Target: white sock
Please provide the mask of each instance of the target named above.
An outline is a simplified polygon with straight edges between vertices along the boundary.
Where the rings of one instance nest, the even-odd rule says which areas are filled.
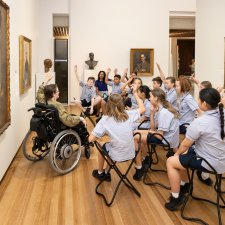
[[[137,170],[138,169],[141,169],[142,167],[142,165],[138,166],[136,165]]]
[[[201,175],[202,179],[205,180],[209,178],[209,173],[202,172]]]
[[[171,195],[172,193],[172,197],[177,198],[179,198],[179,193],[173,193],[172,191]]]
[[[183,186],[187,183],[181,180],[180,185]]]
[[[99,171],[98,169],[98,174],[102,174],[103,172],[104,171]]]

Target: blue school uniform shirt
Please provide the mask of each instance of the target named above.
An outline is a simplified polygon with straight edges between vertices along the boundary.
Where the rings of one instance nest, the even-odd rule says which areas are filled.
[[[195,117],[195,113],[198,108],[199,108],[197,103],[193,98],[189,92],[185,92],[183,96],[178,99],[178,108],[180,116],[179,121],[180,119],[180,125],[187,123],[189,123],[189,124],[193,121]]]
[[[139,119],[140,115],[139,110],[135,109],[137,110],[132,110],[126,111],[129,117],[125,122],[120,122],[116,121],[113,117],[105,116],[102,117],[102,118],[97,124],[92,132],[92,133],[95,137],[100,138],[106,134],[110,137],[110,142],[106,143],[106,148],[109,153],[109,156],[114,160],[119,162],[132,159],[135,155],[135,150],[133,134],[132,127],[133,122]]]
[[[155,126],[156,126],[158,131],[163,131],[163,135],[165,139],[169,142],[171,148],[177,148],[179,145],[179,120],[175,118],[173,113],[172,113],[162,106],[161,106],[156,114],[154,119],[155,121]],[[167,142],[163,141],[164,144],[167,144],[165,143]]]
[[[220,135],[221,128],[220,113],[218,109],[214,109],[216,110],[211,110],[204,112],[201,116],[197,118],[188,126],[186,134],[186,138],[191,140],[195,142],[195,151],[197,155],[202,157],[208,161],[215,169],[217,173],[221,174],[225,172],[225,138],[223,141]],[[209,166],[203,161],[202,166],[208,170],[211,170]],[[225,125],[224,128],[225,130]]]

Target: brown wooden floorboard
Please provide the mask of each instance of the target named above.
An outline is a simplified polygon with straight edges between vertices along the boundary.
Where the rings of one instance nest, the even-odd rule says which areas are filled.
[[[141,194],[141,198],[139,198],[122,184],[119,190],[115,200],[111,207],[107,207],[99,196],[95,194],[95,187],[98,182],[91,174],[93,169],[97,168],[97,150],[93,147],[90,159],[86,160],[83,153],[79,164],[74,171],[63,176],[57,175],[51,168],[48,157],[38,162],[29,162],[23,155],[20,148],[0,185],[0,225],[72,225],[76,224],[81,225],[119,225],[143,225],[160,225],[164,224],[169,225],[194,224],[182,219],[179,211],[171,212],[165,209],[164,205],[169,195],[169,191],[157,186],[146,186],[142,182],[137,182],[132,179],[135,170],[132,168],[130,172],[129,177]],[[207,203],[191,200],[186,208],[186,215],[199,217],[211,224],[218,224],[216,207]],[[206,186],[195,179],[194,188],[194,192],[198,195],[211,199],[215,199],[215,193],[213,188]],[[109,197],[115,187],[118,177],[112,171],[112,182],[106,182],[102,185],[102,189]],[[157,181],[168,184],[167,175],[159,172],[150,172],[148,178],[152,181]],[[165,153],[159,150],[160,160],[159,166],[165,167]],[[221,209],[222,218],[225,224],[225,209]],[[124,163],[119,166],[123,170],[128,166]],[[93,128],[90,122],[88,127],[89,131]],[[223,181],[223,188],[225,191],[225,181]],[[76,111],[72,108],[73,113]]]

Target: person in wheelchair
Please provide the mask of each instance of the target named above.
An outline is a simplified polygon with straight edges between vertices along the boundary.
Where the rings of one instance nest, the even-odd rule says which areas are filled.
[[[171,157],[167,160],[167,167],[168,175],[171,187],[171,194],[169,202],[165,204],[166,208],[172,211],[177,209],[184,201],[184,194],[188,192],[190,186],[188,182],[188,178],[186,168],[191,168],[196,169],[199,171],[208,172],[212,169],[202,160],[194,159],[190,162],[190,159],[196,156],[196,155],[201,157],[208,161],[218,174],[221,174],[225,172],[225,150],[224,129],[225,131],[224,110],[223,105],[219,104],[221,100],[219,92],[213,88],[204,88],[199,93],[199,106],[203,113],[204,114],[197,118],[191,123],[187,129],[186,136],[175,155]],[[193,143],[195,143],[195,147],[192,147]]]
[[[106,104],[106,115],[103,116],[94,129],[91,134],[88,140],[91,142],[102,137],[106,134],[108,134],[110,138],[110,142],[105,143],[102,148],[103,152],[107,152],[111,159],[119,162],[129,160],[134,158],[135,154],[135,148],[132,129],[132,123],[139,119],[141,114],[145,113],[145,108],[142,100],[138,97],[137,92],[137,85],[133,85],[133,94],[135,97],[138,104],[138,108],[134,110],[125,110],[125,108],[122,96],[119,94],[114,94],[110,95],[108,100]],[[109,168],[108,166],[104,170],[104,159],[103,157],[99,152],[98,157],[98,169],[94,169],[92,174],[96,179],[102,180],[111,181],[111,176],[107,172]]]
[[[164,137],[170,144],[170,148],[176,151],[178,147],[179,143],[179,118],[178,120],[179,115],[172,105],[166,99],[166,95],[164,91],[160,88],[156,88],[151,91],[150,96],[151,105],[150,122],[150,130],[137,130],[137,132],[141,133],[141,150],[137,156],[136,161],[136,172],[133,177],[134,180],[140,181],[151,159],[147,155],[142,163],[142,156],[146,155],[147,144],[151,142],[157,144],[165,144],[161,137],[156,135],[152,136],[153,133],[158,133]],[[135,140],[136,145],[138,144],[138,140],[136,137]]]
[[[86,128],[87,122],[86,124],[86,120],[83,117],[77,116],[73,114],[68,113],[65,109],[63,105],[59,102],[57,100],[59,97],[59,92],[58,88],[56,84],[49,84],[51,85],[42,86],[38,88],[44,88],[44,96],[46,104],[53,106],[57,109],[61,123],[68,127],[73,128],[71,129],[77,130],[79,124],[83,124],[82,128],[82,132],[83,138],[81,138],[82,142],[82,146],[83,144],[85,147],[85,154],[86,158],[89,158],[90,156],[90,151],[88,139],[89,134]],[[41,93],[41,91],[38,92]]]

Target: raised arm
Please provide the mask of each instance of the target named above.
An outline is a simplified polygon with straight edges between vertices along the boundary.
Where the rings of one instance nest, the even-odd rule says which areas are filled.
[[[111,68],[108,68],[106,72],[105,83],[108,84],[108,76],[111,71]]]
[[[119,88],[123,91],[124,91],[127,85],[131,83],[133,79],[133,76],[131,76],[128,81],[127,81]]]
[[[80,83],[80,81],[77,70],[77,64],[76,66],[75,64],[74,69],[75,76],[78,82]]]
[[[200,81],[196,79],[194,74],[193,74],[188,78],[192,81],[200,88]]]
[[[121,79],[121,82],[126,83],[124,82],[128,81],[128,77],[127,76],[128,72],[128,68],[125,68],[124,73]]]
[[[143,114],[145,111],[144,103],[143,103],[142,99],[140,99],[137,93],[137,90],[138,88],[136,84],[133,84],[132,86],[133,90],[133,94],[136,100],[138,105],[138,109],[140,114]]]
[[[156,64],[159,71],[160,76],[163,82],[164,84],[166,79],[164,74],[159,64],[157,62]]]

